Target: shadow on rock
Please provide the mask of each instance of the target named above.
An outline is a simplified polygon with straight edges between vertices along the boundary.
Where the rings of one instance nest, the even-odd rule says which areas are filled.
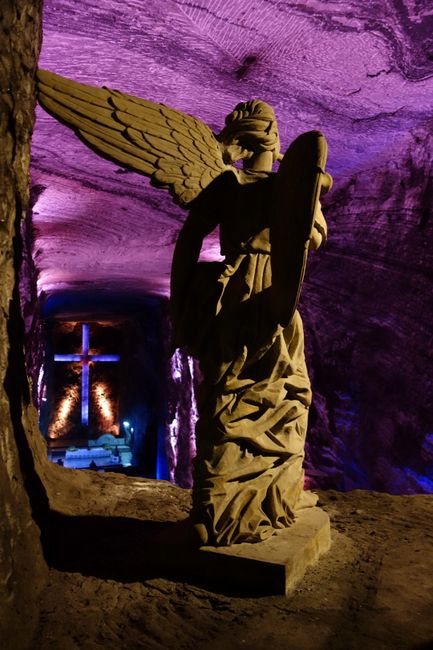
[[[254,574],[242,570],[240,579],[236,579],[236,571],[230,571],[234,580],[227,580],[227,566],[223,566],[224,559],[210,557],[194,544],[189,519],[177,522],[144,521],[126,517],[72,516],[51,512],[48,523],[43,530],[42,540],[47,563],[53,568],[61,571],[74,572],[103,579],[111,579],[122,583],[139,582],[154,578],[162,578],[185,582],[226,595],[251,597],[279,593],[271,575],[269,581],[258,584]]]

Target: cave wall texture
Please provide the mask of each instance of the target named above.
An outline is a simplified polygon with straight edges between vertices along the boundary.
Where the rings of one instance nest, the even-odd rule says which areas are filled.
[[[39,530],[33,518],[43,507],[43,495],[34,474],[26,434],[35,435],[37,427],[36,413],[30,402],[29,388],[26,379],[23,354],[24,330],[20,314],[18,287],[19,262],[21,255],[20,229],[29,201],[28,178],[31,133],[33,128],[35,99],[33,77],[40,44],[40,4],[31,0],[6,0],[1,4],[0,17],[0,162],[1,247],[0,270],[0,424],[0,644],[2,648],[25,648],[34,633],[38,618],[38,597],[46,579],[46,567],[42,553]],[[28,489],[33,493],[31,503],[28,496]]]
[[[344,489],[357,487],[399,493],[433,492],[433,388],[432,384],[433,350],[431,321],[433,266],[432,248],[433,230],[432,214],[433,196],[432,171],[432,119],[408,132],[397,146],[392,147],[370,167],[338,184],[329,198],[332,232],[326,251],[316,258],[311,257],[309,273],[302,302],[302,311],[307,332],[307,351],[315,393],[309,438],[310,459],[315,470],[325,471],[326,477],[316,476],[317,484]]]
[[[344,489],[362,487],[402,492],[433,490],[432,342],[429,324],[431,320],[432,261],[431,257],[433,60],[433,19],[429,2],[406,0],[356,2],[241,0],[225,3],[214,0],[168,0],[162,12],[160,0],[149,0],[144,6],[131,0],[45,0],[44,35],[40,66],[85,83],[109,86],[184,110],[205,120],[217,133],[226,115],[239,100],[259,96],[276,108],[283,150],[298,133],[319,127],[329,141],[329,169],[336,182],[325,203],[329,229],[329,244],[310,258],[301,306],[306,332],[307,353],[315,397],[311,417],[307,466],[310,484]],[[40,301],[60,316],[72,301],[78,314],[99,301],[108,309],[121,310],[125,301],[135,305],[148,293],[166,299],[172,249],[185,215],[163,191],[150,187],[148,181],[97,157],[67,129],[39,109],[32,149],[34,252]],[[190,459],[191,420],[185,408],[193,386],[188,379],[184,388],[180,455]],[[218,259],[218,240],[215,234],[206,241],[203,259]],[[169,407],[169,424],[174,422],[177,407]],[[187,359],[182,360],[184,377],[190,376]]]
[[[364,487],[400,492],[432,491],[433,471],[432,294],[432,133],[433,83],[432,17],[428,2],[397,1],[345,2],[232,2],[167,0],[162,13],[159,0],[140,3],[129,0],[45,0],[43,66],[86,83],[105,84],[195,113],[218,131],[225,115],[241,99],[258,96],[275,105],[284,148],[300,131],[322,127],[330,143],[329,167],[337,182],[326,202],[330,233],[328,246],[310,259],[301,308],[305,324],[309,365],[315,392],[307,465],[312,483],[343,488]],[[152,294],[166,300],[172,246],[185,215],[147,182],[92,155],[73,135],[40,111],[32,149],[32,199],[28,191],[29,145],[34,115],[33,75],[40,43],[40,3],[34,0],[2,0],[0,12],[0,154],[1,158],[0,465],[0,640],[8,632],[11,648],[26,647],[36,627],[38,597],[46,576],[38,526],[47,514],[46,493],[55,494],[65,513],[90,502],[96,511],[99,504],[83,497],[89,476],[47,465],[24,370],[23,341],[26,330],[29,344],[26,349],[35,399],[42,352],[36,294],[51,313],[63,316],[73,303],[75,316],[87,317],[90,305],[119,314]],[[191,459],[191,413],[186,412],[184,397],[190,400],[194,386],[190,362],[181,355],[174,379],[187,386],[183,396],[180,387],[169,399],[169,417],[183,422],[181,456]],[[24,244],[33,247],[33,261],[26,257],[19,234],[30,204],[33,218],[24,225]],[[21,319],[18,293],[19,261],[23,256],[22,288],[25,329]],[[215,259],[218,253],[215,235],[206,244],[204,258]],[[182,464],[172,464],[175,479],[187,483],[190,478]]]

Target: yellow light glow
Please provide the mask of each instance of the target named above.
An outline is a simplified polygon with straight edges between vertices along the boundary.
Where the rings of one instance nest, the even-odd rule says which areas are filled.
[[[60,402],[57,411],[56,415],[49,431],[49,437],[53,439],[59,438],[65,433],[64,429],[73,407],[78,399],[78,386],[70,386],[65,395]]]
[[[107,396],[107,391],[105,386],[101,383],[94,384],[94,391],[97,403],[104,418],[112,420],[113,416],[110,402]]]
[[[93,397],[100,413],[101,424],[104,431],[112,433],[114,435],[118,435],[119,431],[119,426],[114,424],[114,417],[111,400],[109,398],[109,388],[104,382],[98,382],[93,385],[92,391]]]

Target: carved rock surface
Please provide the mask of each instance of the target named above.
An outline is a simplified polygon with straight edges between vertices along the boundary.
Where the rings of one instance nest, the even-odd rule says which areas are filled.
[[[433,362],[433,344],[431,331],[433,262],[431,243],[433,238],[432,123],[427,122],[408,134],[403,140],[375,162],[375,166],[339,183],[329,198],[330,239],[322,254],[312,258],[302,306],[307,332],[307,343],[315,395],[309,439],[312,467],[328,474],[324,484],[343,489],[362,487],[396,493],[433,492],[433,386],[431,381]],[[315,482],[321,484],[319,473]]]
[[[326,202],[330,244],[310,259],[302,305],[315,399],[311,417],[309,466],[312,483],[344,488],[358,486],[406,492],[432,490],[433,442],[430,323],[432,318],[431,207],[431,112],[433,105],[433,19],[427,3],[370,1],[366,3],[278,2],[241,0],[234,2],[173,0],[164,4],[151,0],[144,5],[130,0],[73,1],[45,0],[44,37],[40,66],[82,82],[109,86],[173,106],[201,118],[218,132],[227,113],[242,99],[261,97],[276,109],[283,150],[299,132],[319,127],[329,140],[329,169],[337,183]],[[80,296],[104,298],[108,311],[122,293],[133,302],[144,294],[167,295],[171,254],[184,214],[164,192],[150,187],[148,181],[97,157],[64,127],[39,110],[33,145],[32,181],[37,188],[33,219],[35,228],[34,257],[38,273],[38,290],[54,311],[73,299],[79,312]],[[204,258],[215,259],[219,248],[214,234],[205,245]]]
[[[347,487],[355,484],[407,491],[430,489],[433,447],[431,363],[431,150],[431,18],[425,3],[346,3],[196,2],[159,2],[46,0],[44,66],[83,81],[109,83],[197,114],[218,130],[224,116],[240,98],[258,95],[274,104],[282,126],[283,145],[301,130],[322,126],[331,142],[330,168],[339,179],[328,205],[331,234],[329,247],[311,259],[302,308],[307,331],[308,353],[316,392],[309,461],[317,479]],[[51,588],[44,591],[43,616],[37,640],[31,640],[37,624],[39,596],[47,579],[36,522],[46,505],[34,465],[44,483],[52,506],[61,516],[90,515],[128,525],[127,518],[177,521],[189,511],[188,492],[163,484],[121,478],[66,470],[47,463],[24,373],[23,334],[17,292],[20,243],[16,236],[28,204],[27,176],[33,112],[32,75],[39,45],[39,3],[28,0],[3,0],[0,15],[0,208],[0,645],[10,649],[135,644],[158,648],[194,643],[216,648],[232,643],[255,645],[258,619],[268,623],[260,628],[263,644],[286,648],[288,634],[299,647],[328,647],[333,640],[342,648],[359,638],[359,648],[378,641],[393,648],[405,643],[428,644],[432,637],[428,577],[431,573],[431,497],[390,497],[373,493],[322,494],[337,531],[335,551],[309,578],[294,601],[267,600],[270,616],[263,617],[263,599],[234,599],[159,578],[144,584],[109,580],[116,564],[109,555],[103,578],[52,570]],[[55,302],[100,294],[110,306],[120,291],[127,290],[132,301],[150,292],[165,295],[171,247],[183,215],[169,200],[142,181],[96,158],[59,125],[41,114],[33,148],[35,255],[40,291]],[[26,327],[34,341],[29,364],[38,367],[39,343],[32,308],[32,270],[26,267],[23,280]],[[136,555],[125,553],[124,538],[111,529],[122,550],[113,556],[135,562]],[[72,522],[73,529],[85,536],[87,529]],[[215,238],[205,254],[215,255]]]
[[[431,36],[433,19],[425,3],[385,3],[375,0],[366,4],[310,2],[275,3],[262,0],[222,3],[217,0],[173,0],[165,3],[163,12],[159,0],[151,0],[144,6],[131,0],[103,0],[99,1],[47,0],[44,4],[44,35],[40,66],[84,83],[107,85],[194,114],[219,132],[226,116],[241,99],[260,97],[275,107],[283,149],[302,131],[322,128],[330,144],[329,170],[336,176],[358,169],[403,139],[408,130],[423,122],[431,109],[433,90],[433,54]],[[85,147],[72,133],[40,109],[33,144],[32,182],[46,188],[35,205],[36,246],[40,290],[49,293],[92,287],[95,291],[117,286],[128,291],[166,293],[172,246],[184,214],[165,193],[149,187],[149,181],[103,160]]]

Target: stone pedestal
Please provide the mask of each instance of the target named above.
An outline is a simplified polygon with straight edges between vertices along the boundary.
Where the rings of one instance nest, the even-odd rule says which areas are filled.
[[[227,547],[204,546],[200,550],[200,565],[208,577],[242,589],[251,587],[276,593],[288,595],[302,578],[307,567],[315,563],[321,555],[329,549],[331,541],[329,516],[317,506],[300,511],[294,524],[289,528],[280,531],[269,539],[256,544],[242,543]]]

